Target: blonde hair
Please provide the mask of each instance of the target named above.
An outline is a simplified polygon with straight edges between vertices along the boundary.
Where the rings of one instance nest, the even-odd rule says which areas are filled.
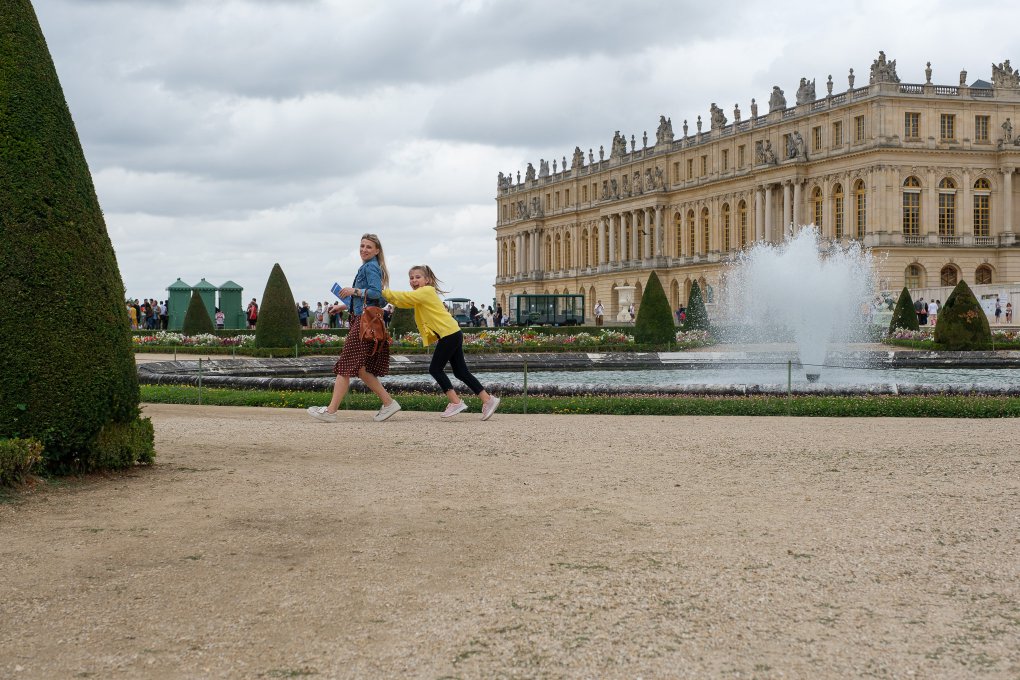
[[[441,289],[439,284],[442,283],[431,268],[427,265],[414,265],[409,271],[409,275],[411,272],[418,271],[424,275],[427,284],[433,287],[439,294],[444,295],[448,293],[448,291]]]
[[[369,233],[362,234],[361,240],[368,240],[374,243],[380,252],[375,256],[382,271],[382,288],[389,288],[389,279],[388,270],[386,265],[381,242],[377,235]]]

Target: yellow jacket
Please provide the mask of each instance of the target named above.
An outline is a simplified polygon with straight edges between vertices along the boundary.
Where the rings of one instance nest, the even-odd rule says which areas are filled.
[[[382,293],[385,299],[397,307],[414,309],[415,321],[422,339],[423,345],[427,346],[461,330],[459,325],[453,318],[443,303],[433,286],[423,286],[415,290],[409,291],[396,291],[385,288]]]

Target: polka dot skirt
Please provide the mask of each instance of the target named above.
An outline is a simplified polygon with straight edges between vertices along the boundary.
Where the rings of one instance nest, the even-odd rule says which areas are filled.
[[[375,354],[369,355],[374,344],[364,342],[360,337],[360,321],[361,317],[352,315],[349,330],[339,358],[336,362],[333,369],[334,374],[350,377],[356,377],[363,366],[369,374],[379,377],[387,375],[389,370],[390,348],[388,343],[383,343]]]

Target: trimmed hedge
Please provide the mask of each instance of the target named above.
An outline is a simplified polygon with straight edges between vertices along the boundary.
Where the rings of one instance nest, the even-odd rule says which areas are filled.
[[[664,344],[675,341],[675,335],[676,331],[673,314],[661,283],[655,271],[652,271],[645,286],[638,311],[633,334],[636,342],[642,344]]]
[[[29,0],[2,0],[0,40],[0,438],[32,437],[43,443],[45,464],[55,471],[93,467],[92,460],[102,455],[97,437],[111,424],[126,426],[138,420],[139,393],[121,276],[83,151],[35,12]],[[74,319],[74,341],[52,325],[52,318]],[[44,301],[47,314],[29,313]],[[131,445],[151,449],[151,438],[146,445],[134,440]]]
[[[41,463],[43,447],[39,441],[32,439],[0,439],[0,487],[13,486],[20,483]]]
[[[685,320],[681,327],[683,331],[698,330],[710,330],[710,325],[707,312],[698,282],[694,280],[689,294]]]
[[[904,287],[896,303],[890,323],[888,332],[892,333],[898,328],[909,330],[919,330],[919,324],[917,318],[917,314],[914,308],[914,303],[907,287]]]
[[[214,333],[215,329],[205,304],[198,290],[193,290],[182,326],[182,334],[187,335],[210,334]]]
[[[286,277],[280,265],[275,263],[267,282],[262,298],[262,303],[256,325],[256,348],[272,348],[291,347],[302,342],[302,329],[297,314],[294,297]]]
[[[984,311],[966,282],[960,281],[939,311],[933,339],[937,343],[944,349],[953,351],[974,350],[992,350],[992,340],[990,327]]]
[[[390,336],[398,337],[410,332],[418,332],[414,316],[414,310],[410,308],[395,308],[391,317],[389,328]]]

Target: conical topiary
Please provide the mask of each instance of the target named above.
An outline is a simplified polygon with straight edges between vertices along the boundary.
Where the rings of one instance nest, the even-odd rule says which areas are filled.
[[[945,349],[954,351],[973,350],[992,350],[991,332],[987,317],[970,288],[964,281],[960,281],[938,312],[934,335],[934,340]]]
[[[0,5],[0,297],[0,437],[31,437],[44,444],[44,462],[51,471],[85,470],[151,461],[154,454],[151,421],[139,418],[139,389],[124,299],[125,290],[88,167],[50,55],[30,0],[1,0]],[[51,323],[54,318],[74,320],[73,337]],[[45,303],[46,314],[30,313]]]
[[[636,342],[644,344],[665,344],[675,341],[675,331],[674,318],[667,298],[657,275],[653,270],[650,275],[642,295],[635,324],[634,335]]]
[[[919,326],[916,312],[914,308],[914,303],[907,287],[904,287],[897,301],[889,326],[889,334],[893,333],[897,328],[909,330],[919,330]]]
[[[682,326],[682,331],[699,330],[709,330],[709,321],[707,311],[703,301],[699,284],[696,280],[693,283],[689,294],[685,320]]]
[[[297,314],[295,301],[289,284],[281,266],[277,263],[273,267],[264,291],[256,325],[256,346],[260,348],[291,348],[301,342],[301,327]]]
[[[390,335],[395,338],[399,337],[405,334],[418,331],[414,317],[414,311],[410,308],[395,308],[391,317],[389,328]]]
[[[193,290],[185,316],[182,327],[182,333],[187,336],[202,334],[211,334],[215,331],[205,304],[198,290]]]

